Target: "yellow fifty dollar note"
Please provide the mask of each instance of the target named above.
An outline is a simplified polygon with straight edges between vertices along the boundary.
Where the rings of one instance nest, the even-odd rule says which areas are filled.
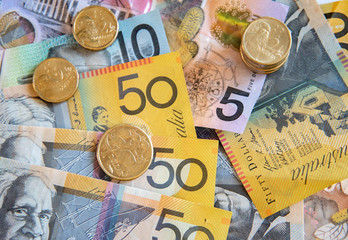
[[[348,1],[336,1],[338,2],[329,3],[320,5],[320,7],[328,21],[328,22],[336,37],[340,45],[344,50],[346,57],[348,54]],[[347,59],[347,63],[348,65],[348,61]]]
[[[148,170],[138,178],[130,181],[114,181],[122,184],[163,194],[169,196],[176,197],[210,206],[214,206],[214,198],[218,149],[218,141],[192,138],[184,138],[161,136],[151,136],[154,150],[154,156]],[[50,128],[4,124],[0,124],[0,157],[4,157],[36,165],[43,165],[48,167],[98,179],[111,180],[102,170],[96,159],[96,151],[98,142],[103,134],[99,132],[86,131],[69,129]],[[113,151],[116,156],[118,151]]]
[[[142,128],[150,135],[184,137],[196,137],[191,110],[182,67],[179,54],[175,52],[104,68],[80,74],[80,81],[78,89],[73,97],[61,104],[47,104],[49,109],[44,111],[55,111],[54,127],[79,129],[84,130],[104,131],[117,124],[128,123],[136,125]],[[19,99],[18,96],[25,95],[24,97],[37,97],[30,84],[25,85],[18,85],[4,88],[5,103],[14,115],[17,111],[19,119],[20,115],[21,102],[29,102],[25,99]],[[39,105],[34,107],[43,109],[45,104],[37,101],[30,101],[30,103],[23,103],[23,105]],[[20,122],[21,125],[30,125],[25,122]],[[41,126],[48,126],[41,124],[34,124]]]
[[[223,131],[216,131],[239,177],[262,217],[266,217],[348,177],[348,145],[347,141],[348,127],[348,94],[341,95],[333,91],[326,91],[317,86],[309,85],[290,92],[269,102],[267,105],[254,111],[245,131],[242,135]]]
[[[29,231],[33,232],[32,228],[41,230],[43,236],[48,236],[52,239],[76,239],[76,235],[80,239],[159,239],[222,240],[226,240],[229,227],[229,222],[231,218],[231,212],[157,193],[79,175],[41,166],[27,164],[10,159],[0,158],[0,175],[2,183],[6,182],[8,191],[3,193],[5,198],[12,200],[4,202],[5,209],[0,214],[2,220],[13,211],[12,206],[16,206],[20,210],[16,212],[17,217],[27,214],[28,205],[42,206],[42,214],[30,216],[34,219],[41,223],[38,228],[28,227]],[[2,229],[7,235],[12,236],[11,220],[6,220],[8,224],[4,225]],[[23,190],[20,195],[18,189]]]

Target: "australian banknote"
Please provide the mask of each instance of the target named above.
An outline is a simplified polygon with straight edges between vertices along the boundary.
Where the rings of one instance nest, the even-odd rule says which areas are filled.
[[[113,181],[122,184],[161,193],[168,196],[172,196],[191,201],[198,202],[209,206],[213,206],[216,171],[216,167],[218,148],[218,141],[189,138],[166,137],[152,136],[151,140],[154,148],[154,157],[148,171],[138,178],[131,181]],[[101,169],[96,159],[97,145],[102,134],[101,132],[82,131],[69,129],[62,129],[8,125],[0,125],[0,156],[31,164],[44,166],[85,176],[106,180],[111,180]]]
[[[219,148],[216,174],[215,197],[215,207],[227,210],[232,211],[232,215],[227,240],[245,239],[250,240],[258,239],[267,240],[280,239],[297,240],[304,239],[304,227],[303,202],[299,202],[280,212],[275,215],[262,219],[259,214],[243,185],[236,172],[232,166],[226,153],[221,144],[219,144]],[[201,128],[196,128],[198,138],[209,139],[218,139],[218,137],[213,129]]]
[[[142,128],[150,135],[174,136],[179,137],[196,137],[184,76],[179,54],[175,52],[99,69],[80,74],[79,86],[74,96],[62,103],[46,105],[43,101],[34,100],[37,95],[30,84],[7,87],[3,88],[5,98],[0,107],[4,123],[40,126],[53,125],[58,128],[68,128],[99,131],[105,131],[116,124],[125,123],[130,123]]]
[[[340,45],[345,51],[346,58],[348,55],[348,30],[347,32],[348,24],[348,2],[346,1],[335,1],[335,2],[323,4],[319,6],[323,10],[324,15],[328,21],[330,26],[336,37]],[[344,61],[344,65],[348,64],[348,60]]]
[[[318,5],[315,1],[289,1],[289,11],[285,22],[291,31],[292,37],[292,45],[289,58],[283,67],[278,71],[267,76],[261,95],[255,107],[243,134],[232,134],[225,131],[218,131],[218,135],[232,163],[240,177],[244,179],[243,184],[262,217],[266,217],[307,197],[339,181],[348,177],[347,165],[347,141],[348,97],[347,93],[348,75],[339,56],[344,54],[330,28]]]
[[[1,81],[3,86],[9,86],[13,84],[23,84],[31,82],[33,71],[40,62],[48,58],[55,57],[65,58],[75,66],[79,72],[83,72],[96,69],[162,54],[170,52],[162,22],[158,11],[152,11],[152,12],[118,22],[120,26],[117,40],[109,47],[100,51],[96,51],[88,50],[80,46],[74,39],[72,35],[66,35],[59,37],[50,39],[36,43],[9,49],[1,51]]]
[[[148,12],[150,10],[152,0],[138,1],[120,0],[116,1],[108,0],[57,0],[53,1],[37,0],[10,0],[12,1],[0,0],[0,49],[8,48],[40,41],[49,38],[72,33],[72,26],[75,15],[84,8],[91,5],[99,5],[110,9],[115,15],[118,20],[126,19],[130,17]]]
[[[1,222],[0,239],[22,239],[26,238],[47,239],[62,239],[66,240],[79,239],[192,239],[226,240],[231,212],[144,190],[53,169],[34,165],[28,165],[24,163],[2,158],[0,162],[1,204],[0,208]]]
[[[239,48],[242,32],[251,20],[264,16],[270,16],[284,21],[288,8],[284,5],[268,0],[264,1],[249,0],[237,1],[228,1],[224,0],[214,1],[189,0],[179,1],[167,1],[161,0],[156,2],[155,7],[160,10],[169,43],[172,50],[179,51],[184,65],[184,69],[194,120],[196,126],[218,129],[240,133],[244,131],[247,121],[261,90],[266,75],[254,74],[249,68],[245,66],[240,56]]]
[[[341,240],[348,239],[348,179],[346,179],[329,187],[309,197],[304,200],[305,231],[305,240],[315,239],[324,240],[324,239]]]

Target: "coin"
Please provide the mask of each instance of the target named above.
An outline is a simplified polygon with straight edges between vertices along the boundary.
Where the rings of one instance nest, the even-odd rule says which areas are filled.
[[[38,96],[44,100],[48,102],[61,102],[66,100],[70,98],[76,91],[78,87],[79,81],[79,74],[74,65],[65,59],[61,58],[48,58],[40,63],[36,68],[34,72],[33,79],[33,87]]]
[[[104,133],[98,144],[97,151],[97,159],[99,164],[106,174],[115,179],[120,180],[131,180],[137,178],[147,171],[148,168],[151,163],[153,156],[153,146],[150,137],[141,129],[135,126],[128,124],[120,124],[111,128]]]
[[[76,16],[74,20],[73,27],[73,35],[76,41],[83,47],[92,50],[100,50],[105,48],[111,45],[115,40],[117,36],[119,27],[117,20],[114,14],[108,9],[104,7],[98,6],[93,5],[85,8],[80,11]]]
[[[240,50],[242,59],[248,67],[257,72],[265,72],[270,73],[279,69],[286,61],[289,55],[291,44],[291,35],[289,30],[285,24],[275,18],[267,17],[262,17],[250,23],[243,34]]]

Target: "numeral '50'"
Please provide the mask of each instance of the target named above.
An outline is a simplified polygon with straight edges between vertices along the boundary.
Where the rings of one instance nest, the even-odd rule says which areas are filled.
[[[174,224],[168,223],[163,223],[167,214],[170,215],[182,218],[184,217],[184,213],[165,208],[163,208],[163,209],[158,222],[156,226],[155,230],[159,231],[163,229],[164,228],[168,228],[175,232],[175,240],[187,240],[192,233],[200,231],[206,234],[208,240],[214,240],[214,237],[210,230],[202,226],[196,226],[190,227],[184,234],[182,239],[181,237],[181,233],[178,227],[177,228]],[[158,238],[153,236],[151,240],[158,240]]]
[[[169,78],[164,76],[160,76],[151,80],[148,84],[146,88],[146,93],[147,99],[150,103],[152,105],[155,107],[160,108],[166,108],[172,105],[175,101],[177,97],[178,93],[177,88],[174,82]],[[146,98],[144,93],[141,89],[134,87],[128,88],[124,90],[123,87],[123,82],[129,80],[135,79],[138,78],[138,74],[132,74],[126,76],[120,77],[118,78],[119,92],[119,98],[120,100],[124,99],[127,94],[132,92],[137,94],[140,98],[141,102],[139,107],[137,109],[133,110],[128,109],[125,105],[120,106],[121,110],[125,113],[130,115],[134,115],[138,114],[144,110],[146,103]],[[172,89],[172,95],[169,101],[165,103],[159,103],[155,101],[152,95],[152,88],[156,83],[162,81],[168,83]]]
[[[202,188],[205,184],[208,178],[208,172],[206,166],[199,160],[195,158],[189,158],[184,160],[179,164],[177,168],[175,177],[177,182],[179,186],[187,191],[196,191]],[[150,185],[155,188],[160,189],[166,188],[172,184],[174,180],[174,169],[172,165],[168,162],[164,161],[155,161],[156,155],[157,152],[168,153],[174,153],[174,150],[171,148],[154,148],[154,156],[151,164],[148,169],[151,170],[159,166],[167,168],[169,175],[168,180],[164,183],[157,183],[153,180],[152,176],[147,176],[147,180]],[[188,164],[196,164],[201,169],[202,173],[202,177],[200,181],[197,185],[191,186],[186,185],[184,181],[182,180],[181,175],[182,169]]]

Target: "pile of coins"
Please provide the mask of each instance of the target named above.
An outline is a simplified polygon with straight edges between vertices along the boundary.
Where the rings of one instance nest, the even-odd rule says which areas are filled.
[[[106,131],[98,144],[97,157],[99,164],[106,174],[115,180],[126,181],[137,178],[147,171],[151,163],[153,156],[153,149],[151,138],[143,131],[139,128],[131,125],[120,124]],[[291,43],[291,36],[289,31],[285,24],[276,19],[268,17],[264,17],[251,22],[245,30],[240,47],[240,53],[243,60],[246,65],[256,72],[267,74],[278,70],[286,61],[289,55]],[[38,65],[34,73],[33,80],[33,87],[39,97],[48,102],[60,102],[65,101],[72,97],[78,89],[79,79],[79,74],[75,67],[68,60],[61,58],[48,58]],[[76,15],[73,26],[73,35],[78,44],[87,49],[96,51],[101,50],[111,45],[115,40],[118,34],[119,25],[115,16],[111,11],[106,8],[99,6],[91,6],[85,8]],[[108,20],[102,22],[100,19]]]
[[[278,70],[286,61],[289,55],[291,44],[291,35],[289,30],[285,24],[275,18],[267,17],[262,17],[250,23],[244,31],[240,47],[240,52],[242,59],[247,66],[257,73],[268,74]]]
[[[33,81],[33,88],[40,98],[48,102],[52,102],[56,103],[65,101],[72,97],[78,88],[79,78],[78,72],[72,63],[62,58],[48,58],[38,65],[34,72]],[[119,26],[115,15],[107,8],[93,5],[83,9],[76,15],[73,26],[73,35],[76,41],[83,47],[90,50],[101,50],[111,45],[115,40],[118,34]]]

